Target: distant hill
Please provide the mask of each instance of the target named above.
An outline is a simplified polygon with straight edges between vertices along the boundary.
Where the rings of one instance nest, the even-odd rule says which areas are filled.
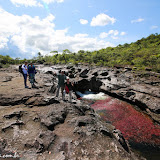
[[[126,43],[122,45],[118,45],[117,47],[107,47],[107,48],[92,52],[80,50],[78,53],[71,53],[67,50],[64,50],[63,54],[58,54],[49,57],[47,56],[42,59],[46,62],[50,61],[55,64],[58,63],[70,63],[68,62],[75,63],[84,63],[96,65],[101,66],[112,66],[110,67],[117,66],[126,66],[137,67],[138,69],[142,69],[149,68],[155,71],[160,71],[160,34],[152,34],[146,38],[143,38],[133,43],[129,44]]]

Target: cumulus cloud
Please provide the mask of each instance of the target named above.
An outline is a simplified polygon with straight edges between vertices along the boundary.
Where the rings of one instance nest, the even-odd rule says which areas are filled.
[[[138,19],[132,20],[131,23],[138,23],[144,21],[144,19],[140,18]]]
[[[10,13],[0,8],[0,48],[6,49],[7,47],[11,47],[7,44],[9,43],[17,47],[23,55],[27,55],[29,54],[31,58],[32,57],[34,56],[39,52],[40,52],[45,55],[51,51],[56,50],[59,52],[63,52],[64,49],[68,49],[73,52],[76,52],[82,49],[91,51],[96,50],[110,46],[115,46],[111,43],[107,42],[103,40],[99,40],[96,38],[91,38],[88,34],[84,34],[78,33],[72,36],[69,36],[69,29],[65,28],[61,30],[55,30],[55,26],[54,21],[55,18],[54,15],[50,14],[46,17],[42,19],[41,20],[39,16],[32,17],[28,15],[17,16]],[[22,57],[22,55],[19,55],[19,57]]]
[[[103,33],[100,33],[99,37],[103,39],[104,38],[108,37],[109,34],[105,32],[101,32]]]
[[[101,14],[100,14],[95,17],[93,17],[90,25],[93,26],[104,26],[110,24],[114,24],[116,21],[116,19],[107,15],[103,13]]]
[[[115,37],[119,34],[118,30],[110,30],[108,33],[104,32],[100,33],[99,37],[103,39],[104,38],[108,37],[110,35],[112,39],[118,39],[118,37]]]
[[[10,0],[12,3],[18,7],[22,5],[26,7],[42,7],[43,5],[39,2],[37,1],[39,0]],[[56,3],[54,2],[61,3],[65,1],[63,0],[43,0],[41,1],[45,4]]]
[[[80,23],[83,24],[83,25],[88,23],[88,21],[84,19],[80,19]]]
[[[32,7],[35,6],[33,7],[37,6],[42,7],[42,4],[38,2],[36,1],[38,0],[10,0],[12,3],[18,7],[21,5],[24,5],[26,7]]]
[[[126,35],[126,32],[121,32],[120,35],[122,36]]]
[[[4,37],[0,37],[0,49],[7,47],[7,45],[8,39]]]

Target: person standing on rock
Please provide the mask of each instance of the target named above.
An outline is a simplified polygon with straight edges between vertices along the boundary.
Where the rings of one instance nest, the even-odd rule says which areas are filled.
[[[60,96],[59,95],[59,90],[61,89],[62,96],[62,100],[64,100],[64,95],[65,81],[66,77],[64,73],[65,72],[60,70],[58,75],[57,76],[58,80],[58,84],[57,88],[56,97]]]
[[[72,99],[73,85],[74,84],[69,81],[69,77],[66,78],[67,82],[65,84],[65,91],[68,95],[69,93],[69,102],[72,103]]]
[[[29,66],[28,65],[28,70],[29,78],[32,88],[36,88],[35,83],[34,85],[35,81],[35,74],[36,72],[35,67],[32,62],[31,62]]]
[[[22,66],[22,72],[23,70],[22,74],[23,72],[24,82],[25,88],[28,88],[27,84],[27,80],[28,68],[27,64],[29,63],[25,62]]]

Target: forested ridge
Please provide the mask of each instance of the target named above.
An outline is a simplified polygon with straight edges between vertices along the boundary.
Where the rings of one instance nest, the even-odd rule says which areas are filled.
[[[117,47],[109,47],[95,51],[92,52],[88,51],[80,50],[76,53],[73,53],[67,49],[63,50],[61,54],[56,51],[51,51],[49,55],[42,56],[42,55],[39,51],[38,56],[28,60],[29,61],[33,61],[34,63],[55,64],[65,64],[69,63],[76,64],[80,63],[89,65],[106,66],[112,67],[117,66],[123,67],[127,66],[134,67],[138,69],[143,69],[141,70],[148,68],[154,71],[159,72],[160,72],[160,34],[155,33],[157,34],[152,34],[146,38],[143,38],[132,43],[128,44],[126,43],[122,45],[118,45]],[[1,65],[2,66],[9,64],[17,64],[22,63],[27,59],[20,60],[20,58],[18,58],[14,59],[9,56],[4,56],[0,55],[0,59]]]

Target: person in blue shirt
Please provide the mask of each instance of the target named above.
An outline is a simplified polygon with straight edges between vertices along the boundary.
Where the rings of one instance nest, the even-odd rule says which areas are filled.
[[[36,88],[34,83],[35,81],[35,74],[36,72],[35,67],[32,62],[31,62],[29,66],[28,65],[28,70],[29,78],[32,88]]]
[[[23,75],[25,88],[28,88],[27,84],[27,80],[28,68],[27,64],[29,63],[25,62],[22,66],[22,73]]]

